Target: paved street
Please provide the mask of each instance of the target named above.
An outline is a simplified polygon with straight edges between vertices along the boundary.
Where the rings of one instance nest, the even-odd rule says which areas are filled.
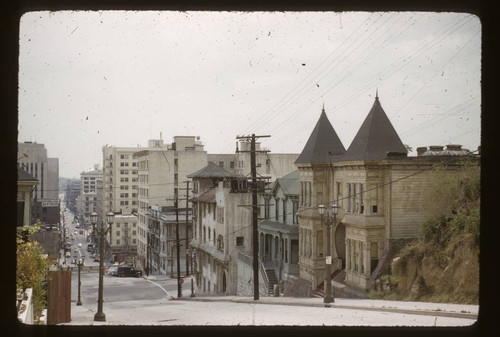
[[[82,273],[82,306],[76,306],[77,294],[77,274],[73,273],[73,278],[71,312],[72,321],[64,325],[165,325],[202,326],[221,325],[230,326],[237,325],[250,326],[255,325],[272,326],[277,325],[324,326],[470,326],[477,320],[478,306],[407,302],[344,299],[338,298],[331,308],[324,308],[321,299],[309,298],[262,297],[256,304],[252,298],[232,296],[214,297],[189,297],[190,289],[184,289],[183,299],[175,299],[177,290],[175,281],[165,277],[137,278],[119,278],[111,276],[104,276],[104,303],[103,310],[106,316],[106,322],[94,322],[93,317],[97,309],[98,273]]]

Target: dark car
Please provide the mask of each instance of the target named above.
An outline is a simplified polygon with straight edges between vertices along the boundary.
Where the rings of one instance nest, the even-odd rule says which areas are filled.
[[[142,276],[142,272],[140,270],[136,270],[134,267],[126,266],[119,266],[116,272],[116,276],[121,277],[140,277]]]

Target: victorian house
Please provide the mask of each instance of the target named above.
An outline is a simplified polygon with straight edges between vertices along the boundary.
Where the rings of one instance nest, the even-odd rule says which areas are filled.
[[[287,279],[291,275],[299,277],[299,229],[297,213],[299,202],[299,171],[296,170],[270,183],[265,193],[260,194],[260,204],[265,206],[260,207],[260,218],[264,219],[258,223],[259,238],[259,255],[264,267],[269,284],[271,286]]]
[[[446,161],[446,174],[454,172],[459,167],[458,158],[470,152],[454,145],[449,145],[449,154],[433,156],[431,150],[418,152],[427,154],[407,158],[407,150],[383,109],[377,95],[372,107],[349,147],[346,151],[323,110],[317,124],[296,163],[300,173],[300,186],[298,218],[299,222],[299,256],[300,278],[307,281],[312,289],[322,288],[325,277],[325,269],[327,245],[331,247],[332,276],[341,283],[359,290],[368,290],[382,269],[388,266],[395,252],[403,245],[417,237],[422,223],[425,219],[424,202],[425,194],[430,188],[431,175],[439,174],[432,167],[437,162]],[[335,203],[340,207],[332,228],[331,242],[326,240],[326,227],[322,225],[318,209],[320,203],[327,207]]]

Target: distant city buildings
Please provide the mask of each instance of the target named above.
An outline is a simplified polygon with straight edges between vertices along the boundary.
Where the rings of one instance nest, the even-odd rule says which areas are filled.
[[[82,172],[80,175],[80,195],[77,200],[78,209],[80,216],[83,221],[82,225],[90,224],[90,214],[98,211],[98,182],[102,180],[102,169],[99,169],[99,164],[95,164],[94,169],[86,172]]]

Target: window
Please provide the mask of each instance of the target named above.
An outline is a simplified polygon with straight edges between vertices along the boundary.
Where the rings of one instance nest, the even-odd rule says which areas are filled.
[[[224,223],[224,208],[222,207],[217,207],[217,222],[220,223]]]
[[[318,257],[323,257],[323,231],[321,230],[319,231],[317,231],[317,236],[318,252]]]
[[[120,231],[116,231],[116,235],[119,236],[120,236]]]
[[[351,185],[353,185],[349,183],[347,184],[348,188],[348,192],[347,196],[348,202],[348,207],[347,211],[350,212],[352,211],[352,200]]]
[[[222,250],[224,249],[224,245],[223,236],[219,234],[217,240],[217,248],[218,250]]]
[[[357,185],[359,184],[354,183],[353,186],[353,205],[354,209],[353,212],[356,213],[358,212],[359,202],[358,202]]]
[[[298,208],[298,200],[294,199],[292,200],[293,214],[293,223],[296,224],[298,223],[298,218],[297,214]]]
[[[286,199],[283,199],[282,204],[283,202],[283,211],[282,209],[283,218],[282,222],[285,223],[286,223]]]
[[[360,213],[363,214],[364,212],[364,185],[362,184],[360,184],[360,189],[359,194],[360,194],[359,198],[360,202]]]
[[[230,168],[233,169],[234,169],[235,164],[234,161],[231,161],[230,164]]]
[[[280,200],[279,198],[275,198],[275,218],[277,222],[279,219],[279,200]]]
[[[239,236],[237,237],[236,238],[236,246],[243,246],[244,244],[244,237],[240,236]]]
[[[120,239],[117,239],[116,241],[116,245],[120,245]]]
[[[218,165],[220,166],[218,167],[224,168],[224,162],[223,161],[219,161]]]

